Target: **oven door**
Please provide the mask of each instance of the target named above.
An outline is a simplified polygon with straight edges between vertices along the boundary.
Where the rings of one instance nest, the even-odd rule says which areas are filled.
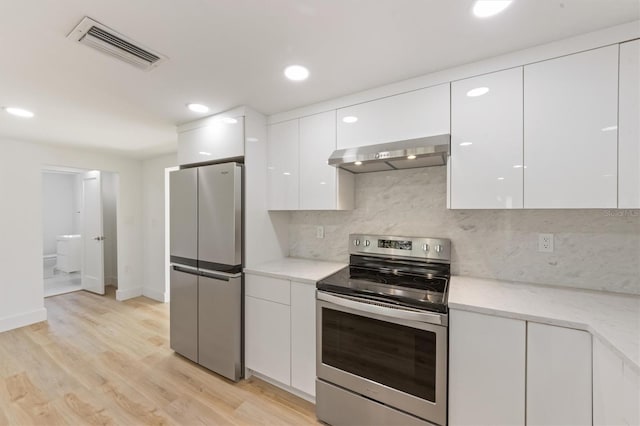
[[[445,425],[447,414],[447,315],[400,309],[373,302],[317,291],[317,374],[319,379],[336,385],[434,423]]]

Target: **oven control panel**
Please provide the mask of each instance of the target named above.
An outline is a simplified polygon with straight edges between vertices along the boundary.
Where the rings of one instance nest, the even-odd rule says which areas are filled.
[[[432,260],[444,262],[451,262],[451,243],[449,239],[422,237],[385,236],[379,235],[355,234],[350,234],[349,238],[350,250],[350,254],[374,254],[390,256],[398,256]]]

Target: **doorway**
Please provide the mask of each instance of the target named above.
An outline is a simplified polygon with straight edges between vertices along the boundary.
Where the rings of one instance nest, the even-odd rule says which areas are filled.
[[[48,166],[42,169],[43,211],[43,274],[44,296],[49,297],[81,290],[85,290],[100,294],[105,294],[105,286],[117,287],[118,278],[117,267],[117,216],[119,185],[119,176],[112,172]]]

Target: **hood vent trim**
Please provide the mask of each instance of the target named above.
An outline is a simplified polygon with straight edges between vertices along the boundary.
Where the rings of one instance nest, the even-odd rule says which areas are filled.
[[[156,67],[167,59],[166,57],[145,47],[112,29],[86,16],[69,34],[67,38],[96,49],[103,53],[119,59],[142,70],[148,71]]]
[[[446,165],[450,152],[450,134],[442,134],[433,136],[366,146],[336,150],[332,154],[328,160],[328,164],[348,171],[352,173],[361,173],[438,166]],[[356,162],[362,163],[356,166]]]

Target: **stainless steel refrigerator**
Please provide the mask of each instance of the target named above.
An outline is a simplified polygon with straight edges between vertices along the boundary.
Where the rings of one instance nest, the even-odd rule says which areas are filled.
[[[173,350],[191,360],[236,382],[243,375],[243,285],[242,268],[243,264],[242,233],[242,165],[237,163],[225,163],[177,170],[170,174],[170,249],[171,259],[170,294],[170,345]]]

